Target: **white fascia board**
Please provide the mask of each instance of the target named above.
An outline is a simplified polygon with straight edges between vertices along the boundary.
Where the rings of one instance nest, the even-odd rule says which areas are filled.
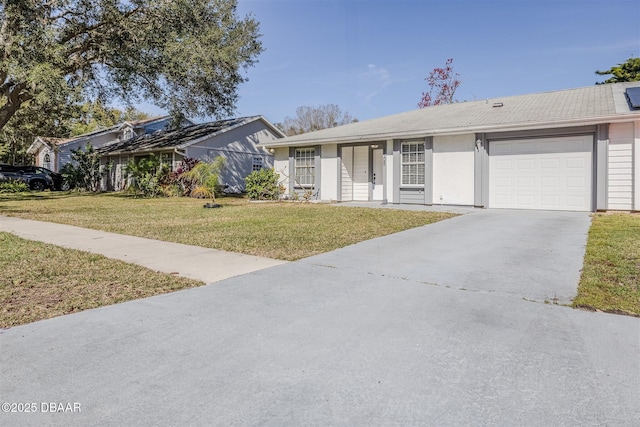
[[[255,120],[260,120],[268,127],[269,127],[271,131],[281,138],[285,138],[287,135],[279,129],[263,116],[261,114],[260,116],[256,116]]]
[[[28,147],[27,152],[29,154],[34,154],[38,151],[40,147],[45,146],[50,146],[40,137],[36,137],[36,138],[32,144]]]
[[[405,132],[394,132],[371,134],[366,134],[343,137],[320,138],[296,141],[271,142],[259,145],[265,148],[279,148],[293,146],[307,146],[339,143],[337,144],[394,139],[405,139],[432,136],[445,135],[457,135],[473,133],[520,131],[579,126],[585,126],[609,123],[629,122],[640,118],[640,114],[593,117],[581,119],[573,119],[554,121],[532,122],[498,125],[475,126],[460,128],[450,128],[421,130],[417,130]]]

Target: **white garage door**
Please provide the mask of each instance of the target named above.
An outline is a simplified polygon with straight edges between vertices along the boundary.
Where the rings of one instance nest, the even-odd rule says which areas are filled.
[[[586,211],[591,211],[592,183],[592,154],[593,140],[592,136],[576,136],[574,137],[549,138],[497,141],[490,141],[489,148],[489,207],[497,208]]]

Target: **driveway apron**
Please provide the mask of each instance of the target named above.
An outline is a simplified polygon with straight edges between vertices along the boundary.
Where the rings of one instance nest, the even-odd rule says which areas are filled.
[[[575,310],[543,301],[569,301],[576,289],[589,222],[588,214],[540,212],[482,211],[355,245],[329,253],[227,279],[211,285],[65,316],[9,329],[0,334],[0,397],[7,403],[34,403],[37,410],[30,413],[2,412],[0,419],[2,425],[342,425],[346,426],[401,425],[636,425],[640,424],[640,319]],[[79,405],[80,411],[51,411],[48,403]]]

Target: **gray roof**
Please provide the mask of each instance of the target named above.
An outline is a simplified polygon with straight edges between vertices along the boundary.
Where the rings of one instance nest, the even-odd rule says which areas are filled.
[[[615,121],[640,119],[640,110],[631,109],[625,97],[625,88],[640,86],[640,82],[588,86],[581,88],[450,104],[434,106],[371,120],[359,122],[294,136],[263,144],[268,147],[379,140],[393,138],[407,138],[437,135],[516,130],[608,123]]]
[[[167,149],[179,148],[183,148],[202,140],[230,130],[234,128],[260,119],[272,127],[262,116],[253,116],[249,117],[245,117],[222,120],[189,126],[175,130],[161,130],[122,141],[115,142],[104,146],[95,151],[103,155],[160,151]],[[282,132],[274,128],[275,133],[282,137]]]

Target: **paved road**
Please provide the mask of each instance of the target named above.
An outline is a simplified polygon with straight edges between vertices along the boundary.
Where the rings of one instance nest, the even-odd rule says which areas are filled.
[[[36,402],[37,414],[0,414],[0,425],[346,425],[640,425],[640,319],[578,310],[542,302],[554,296],[563,301],[576,286],[589,223],[588,214],[540,212],[480,211],[443,222],[352,246],[334,252],[224,280],[216,284],[57,318],[7,330],[0,334],[0,395],[3,402]],[[80,403],[81,413],[42,413],[41,402]]]

